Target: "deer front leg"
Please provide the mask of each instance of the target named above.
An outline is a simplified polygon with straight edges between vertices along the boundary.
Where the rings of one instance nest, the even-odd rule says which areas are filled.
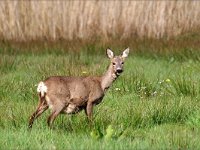
[[[88,102],[87,106],[86,107],[86,114],[89,120],[92,121],[93,105],[92,102]]]

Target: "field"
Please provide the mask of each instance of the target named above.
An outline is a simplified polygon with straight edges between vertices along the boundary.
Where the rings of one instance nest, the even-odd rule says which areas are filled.
[[[200,3],[196,1],[82,1],[65,1],[61,0],[53,1],[35,1],[0,1],[0,149],[109,149],[200,149],[200,88],[199,84],[200,80]],[[107,92],[102,103],[94,108],[93,122],[89,124],[84,112],[74,115],[60,115],[55,121],[51,130],[47,125],[47,118],[50,112],[46,111],[42,116],[35,121],[32,130],[28,130],[28,121],[30,116],[37,107],[38,99],[36,89],[39,82],[47,77],[54,75],[79,76],[101,75],[106,71],[109,61],[104,52],[109,46],[117,55],[126,48],[130,46],[130,54],[125,63],[125,71]]]
[[[131,50],[130,55],[125,64],[125,71],[118,79],[108,91],[102,103],[95,107],[93,124],[89,124],[83,111],[76,115],[60,115],[54,123],[54,128],[50,130],[47,126],[46,119],[50,112],[45,112],[35,123],[32,130],[28,130],[28,119],[37,106],[38,100],[36,89],[37,83],[42,80],[51,75],[71,75],[76,76],[99,75],[104,73],[109,61],[105,54],[105,50],[108,45],[119,55],[120,50],[125,49],[128,44],[119,43],[121,46],[109,44],[86,44],[80,45],[66,44],[62,50],[63,43],[48,47],[44,45],[35,46],[31,45],[23,46],[16,44],[11,45],[6,43],[2,43],[0,49],[0,116],[0,149],[199,149],[200,127],[200,89],[199,85],[200,59],[198,44],[193,44],[198,40],[200,36],[198,35],[176,42],[168,41],[167,43],[163,42],[152,41],[143,43],[141,42],[129,44]],[[146,51],[149,47],[149,53]],[[173,48],[173,52],[169,49]],[[194,42],[192,45],[190,41]]]

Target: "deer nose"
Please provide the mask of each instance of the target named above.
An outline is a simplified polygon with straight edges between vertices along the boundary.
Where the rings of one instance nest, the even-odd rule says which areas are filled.
[[[117,69],[117,71],[116,69],[117,73],[122,73],[124,71],[121,69]]]

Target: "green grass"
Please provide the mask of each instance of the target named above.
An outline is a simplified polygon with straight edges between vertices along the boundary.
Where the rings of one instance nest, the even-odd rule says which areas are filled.
[[[96,75],[101,75],[109,63],[109,61],[104,54],[103,48],[106,46],[98,47],[93,46],[94,49],[101,49],[96,53],[92,52],[91,48],[86,47],[80,48],[75,52],[60,50],[55,51],[51,50],[40,51],[42,52],[32,50],[31,52],[15,50],[11,48],[7,51],[3,50],[0,54],[0,134],[0,149],[199,149],[200,127],[200,90],[199,86],[200,76],[200,72],[199,53],[192,51],[174,55],[169,54],[159,55],[161,54],[146,55],[142,52],[136,54],[132,49],[130,55],[125,64],[125,71],[107,92],[102,103],[95,107],[94,112],[94,121],[92,125],[89,125],[84,113],[82,112],[76,115],[60,115],[54,123],[54,129],[48,129],[46,121],[49,111],[45,112],[35,123],[31,131],[27,129],[29,117],[36,108],[38,101],[35,85],[40,81],[51,75],[71,75],[75,76]]]

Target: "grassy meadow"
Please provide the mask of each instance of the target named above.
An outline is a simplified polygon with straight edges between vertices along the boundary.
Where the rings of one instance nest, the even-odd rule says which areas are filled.
[[[199,84],[200,80],[200,53],[200,49],[198,43],[199,35],[194,36],[190,36],[185,39],[184,36],[177,40],[167,41],[147,41],[127,43],[109,44],[82,43],[81,45],[71,43],[49,44],[45,43],[37,44],[16,44],[1,43],[0,50],[0,138],[0,149],[199,149],[200,145],[199,141],[200,135],[200,88]],[[36,120],[31,131],[27,129],[29,117],[36,108],[38,101],[36,90],[37,83],[49,76],[54,75],[86,76],[89,75],[100,75],[104,73],[109,62],[105,54],[105,48],[110,45],[112,50],[118,54],[129,45],[131,52],[125,64],[125,70],[108,91],[102,103],[98,105],[94,108],[94,120],[92,124],[88,124],[84,111],[76,115],[61,115],[55,120],[53,129],[49,129],[46,122],[47,117],[50,112],[46,111],[43,115]]]
[[[35,1],[0,1],[0,149],[109,149],[200,149],[200,88],[199,84],[200,80],[200,2],[196,1],[82,1],[65,1],[61,0],[53,1]],[[47,128],[47,118],[50,112],[47,111],[35,121],[32,130],[28,130],[28,121],[30,116],[37,107],[38,101],[36,89],[39,82],[47,77],[54,75],[79,76],[100,75],[106,71],[109,61],[104,52],[109,46],[116,54],[130,46],[130,54],[125,63],[125,70],[108,91],[102,103],[94,108],[93,124],[89,124],[84,112],[74,115],[61,115],[55,120],[53,129]]]

